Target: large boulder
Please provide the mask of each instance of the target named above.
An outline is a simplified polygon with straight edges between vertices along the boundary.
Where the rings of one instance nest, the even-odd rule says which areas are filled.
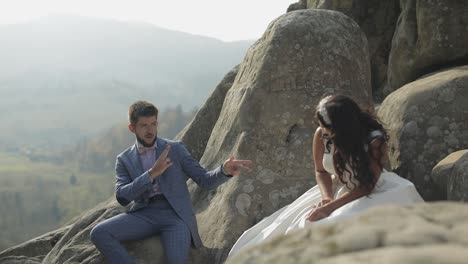
[[[468,201],[468,150],[465,149],[452,153],[442,160],[433,168],[431,177],[436,183],[442,191],[448,200],[461,201]]]
[[[365,263],[370,264],[393,263],[416,264],[438,264],[442,263],[461,264],[466,263],[468,256],[468,204],[459,203],[441,202],[437,203],[421,203],[406,207],[388,206],[373,208],[356,217],[335,223],[319,224],[302,230],[298,230],[287,235],[278,237],[272,240],[245,250],[225,263],[227,264],[285,263],[306,264],[358,264]]]
[[[373,94],[374,98],[379,101],[383,100],[383,89],[386,83],[386,78],[388,67],[388,59],[391,46],[391,42],[396,25],[397,20],[400,13],[399,0],[306,0],[302,0],[297,3],[293,4],[289,7],[288,11],[304,8],[311,8],[335,10],[341,12],[354,19],[359,25],[367,37],[369,45],[369,50],[371,62],[371,75]]]
[[[424,75],[449,66],[468,65],[468,3],[464,0],[436,0],[430,1],[400,0],[402,9],[393,38],[389,61],[388,72],[388,82],[385,92],[387,94],[416,79]]]
[[[434,200],[445,199],[444,193],[431,178],[431,170],[440,160],[456,150],[468,148],[468,88],[468,65],[447,70],[427,76],[408,84],[389,95],[383,102],[378,111],[378,115],[389,130],[390,139],[389,144],[389,157],[392,169],[404,177],[414,182],[421,195],[428,200]]]
[[[175,140],[180,140],[184,142],[192,156],[197,160],[200,160],[205,150],[206,145],[211,134],[211,132],[218,118],[227,92],[231,87],[237,74],[239,69],[239,65],[236,65],[231,71],[226,74],[207,100],[199,110],[192,120],[175,138]]]
[[[313,123],[315,106],[324,94],[343,94],[351,96],[359,102],[363,108],[372,109],[369,60],[366,37],[354,21],[340,12],[308,9],[287,13],[272,22],[265,33],[249,50],[240,68],[233,85],[227,94],[218,121],[213,129],[201,162],[209,168],[217,166],[232,154],[241,159],[250,159],[254,161],[255,171],[232,179],[225,184],[212,191],[200,190],[193,182],[189,185],[193,199],[202,239],[206,247],[194,253],[192,260],[196,263],[222,263],[230,249],[242,232],[280,208],[294,200],[314,184],[314,172],[311,149],[312,137],[317,125]]]

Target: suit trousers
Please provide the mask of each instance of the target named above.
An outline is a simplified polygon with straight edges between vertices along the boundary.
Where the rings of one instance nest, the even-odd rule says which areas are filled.
[[[191,242],[191,234],[188,227],[176,213],[166,199],[153,200],[147,207],[128,213],[119,214],[100,223],[93,228],[90,234],[91,240],[109,263],[133,263],[132,258],[121,244],[120,241],[136,240],[140,240],[150,236],[159,234],[168,264],[184,264],[188,263],[188,258]]]

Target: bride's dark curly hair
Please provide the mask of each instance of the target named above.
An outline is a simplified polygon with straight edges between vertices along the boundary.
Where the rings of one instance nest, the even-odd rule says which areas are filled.
[[[360,186],[372,191],[375,186],[377,177],[372,172],[370,166],[370,157],[375,157],[370,144],[370,133],[375,130],[381,131],[383,135],[378,148],[379,152],[377,162],[382,170],[384,165],[382,161],[383,154],[380,146],[388,140],[388,136],[384,128],[373,114],[363,111],[351,98],[341,95],[334,95],[322,99],[317,108],[316,116],[322,126],[330,130],[331,132],[330,138],[335,146],[335,150],[333,156],[334,166],[340,180],[344,184],[353,184],[345,181],[344,172],[354,176],[354,179],[358,180]]]

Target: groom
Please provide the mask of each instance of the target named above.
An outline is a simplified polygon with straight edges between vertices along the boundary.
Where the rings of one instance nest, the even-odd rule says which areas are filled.
[[[139,240],[156,234],[160,235],[161,240],[168,263],[180,264],[188,262],[190,245],[196,248],[202,245],[186,182],[188,176],[201,187],[210,189],[215,188],[233,176],[238,176],[242,170],[253,171],[244,165],[253,163],[249,160],[237,160],[232,156],[217,168],[211,171],[205,170],[189,153],[182,142],[172,141],[157,137],[158,111],[154,105],[145,101],[138,101],[129,106],[129,130],[136,136],[136,143],[116,157],[116,182],[115,191],[117,200],[123,207],[134,201],[128,212],[117,215],[100,223],[93,228],[90,235],[91,240],[110,263],[132,263],[132,259],[120,241],[133,240]]]

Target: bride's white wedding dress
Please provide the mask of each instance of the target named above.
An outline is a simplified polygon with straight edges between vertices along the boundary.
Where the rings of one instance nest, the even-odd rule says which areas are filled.
[[[280,209],[243,233],[232,248],[229,254],[230,257],[238,253],[239,251],[262,242],[276,236],[286,234],[295,229],[317,224],[322,223],[326,223],[349,217],[357,214],[371,207],[388,204],[397,204],[404,205],[417,202],[422,202],[423,200],[411,182],[393,173],[384,170],[380,176],[372,193],[368,196],[362,197],[344,205],[336,210],[326,218],[313,222],[306,220],[307,215],[310,213],[314,204],[318,204],[321,200],[321,193],[318,185],[314,186],[297,199],[292,203]],[[328,149],[323,156],[323,166],[332,175],[334,196],[335,199],[344,193],[349,191],[349,187],[341,183],[336,175],[333,164],[333,146],[330,141],[324,143]],[[348,186],[353,186],[357,182],[352,176],[347,178]],[[376,130],[371,133],[370,138],[381,135],[380,131]]]

